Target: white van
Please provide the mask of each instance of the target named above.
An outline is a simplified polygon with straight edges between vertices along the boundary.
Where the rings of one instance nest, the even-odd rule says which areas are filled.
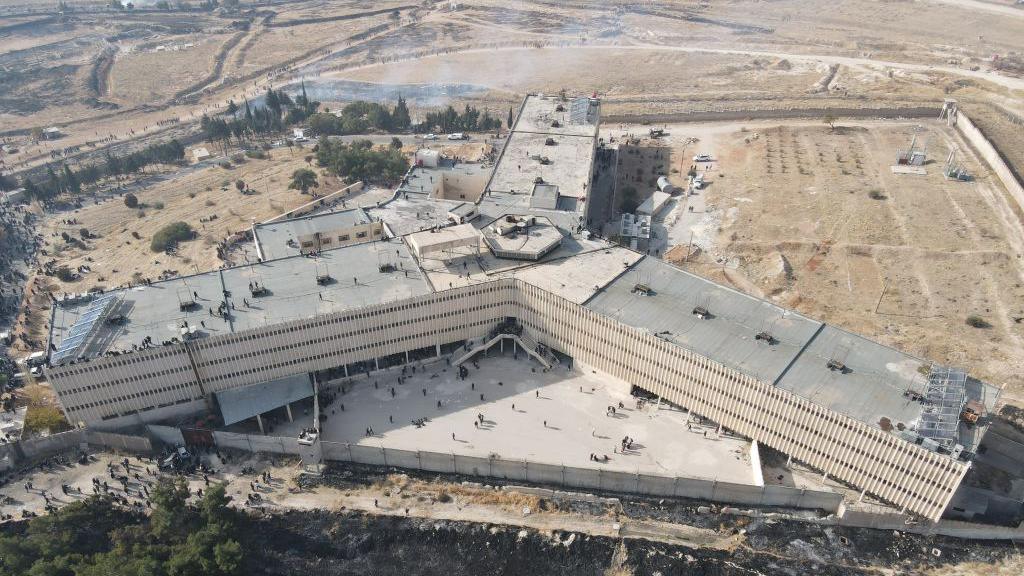
[[[26,356],[25,363],[30,367],[34,367],[43,365],[46,361],[47,355],[45,351],[39,351],[33,353],[27,357]]]

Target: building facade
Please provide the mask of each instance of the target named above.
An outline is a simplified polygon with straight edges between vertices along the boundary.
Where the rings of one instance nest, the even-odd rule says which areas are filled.
[[[417,296],[408,299],[119,355],[46,368],[69,421],[88,425],[133,418],[140,422],[157,420],[166,410],[182,404],[202,403],[216,392],[298,374],[341,369],[348,376],[403,360],[411,352],[452,353],[468,340],[486,336],[498,325],[514,317],[541,343],[574,358],[577,362],[613,376],[714,421],[731,430],[787,454],[839,480],[921,516],[937,521],[970,464],[926,449],[725,366],[643,330],[629,326],[521,280],[509,278]]]

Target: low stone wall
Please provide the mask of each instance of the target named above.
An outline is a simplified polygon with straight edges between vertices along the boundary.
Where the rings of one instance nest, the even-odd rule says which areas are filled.
[[[295,218],[309,214],[322,206],[347,193],[354,190],[362,190],[364,184],[362,181],[358,181],[332,193],[316,199],[265,221],[262,224],[272,223],[277,221]]]
[[[1021,210],[1024,210],[1024,187],[1002,155],[983,133],[969,118],[964,112],[958,110],[955,120],[955,127],[957,131],[991,168]]]

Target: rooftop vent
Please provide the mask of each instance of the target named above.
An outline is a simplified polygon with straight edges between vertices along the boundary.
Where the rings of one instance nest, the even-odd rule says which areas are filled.
[[[653,291],[647,284],[637,283],[633,288],[633,293],[635,293],[647,296],[652,295]]]
[[[197,306],[196,305],[197,292],[187,289],[178,290],[177,294],[179,302],[179,311],[187,311]]]
[[[269,294],[269,290],[263,285],[258,282],[249,282],[249,291],[253,297],[260,297]]]
[[[323,286],[333,283],[333,278],[330,274],[327,265],[322,263],[318,263],[316,267],[316,282],[318,285]]]
[[[702,306],[695,306],[692,311],[693,315],[697,316],[699,319],[704,320],[709,319],[711,315],[709,311],[706,307]]]
[[[556,142],[554,138],[549,137],[545,139],[545,145],[548,146],[555,146]]]
[[[766,331],[760,331],[755,336],[755,341],[763,341],[771,345],[776,343],[776,340],[772,334]]]
[[[844,374],[847,370],[847,366],[841,361],[836,359],[829,359],[826,365],[829,370],[834,371],[838,371]]]

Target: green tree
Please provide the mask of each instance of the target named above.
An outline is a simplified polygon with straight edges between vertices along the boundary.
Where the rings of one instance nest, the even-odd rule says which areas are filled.
[[[126,207],[133,209],[137,208],[139,204],[137,197],[133,193],[128,193],[123,197],[123,201]]]
[[[238,178],[235,182],[235,186],[237,190],[241,193],[244,193],[246,189],[246,184],[243,180],[239,179]]]
[[[154,509],[150,519],[151,531],[156,538],[174,541],[179,541],[187,535],[189,530],[189,512],[187,503],[190,493],[187,483],[184,478],[179,476],[172,479],[162,478],[153,489],[151,498],[154,505]]]
[[[176,247],[178,243],[185,241],[190,240],[194,237],[194,232],[191,227],[187,223],[178,221],[168,225],[162,228],[155,233],[151,241],[151,250],[155,252],[162,252]]]
[[[26,177],[22,181],[21,185],[24,189],[27,196],[32,199],[40,199],[41,193],[40,189],[33,183],[33,181]]]
[[[290,189],[300,190],[302,194],[308,193],[309,189],[319,187],[319,183],[315,172],[309,169],[298,169],[293,172],[291,182],[288,187]]]
[[[406,101],[403,97],[399,96],[398,101],[392,114],[392,126],[398,130],[408,130],[411,126],[411,119],[409,110]]]
[[[77,194],[81,192],[81,185],[78,179],[72,170],[65,164],[62,166],[62,181],[63,187],[68,193]]]
[[[239,109],[237,105],[233,100],[229,100],[228,104],[227,109],[228,114],[232,115],[232,117],[236,116]]]

